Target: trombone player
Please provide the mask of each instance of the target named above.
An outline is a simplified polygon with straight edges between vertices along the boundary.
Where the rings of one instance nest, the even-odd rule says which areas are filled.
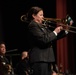
[[[76,31],[70,30],[70,28],[76,29],[76,27],[74,27],[72,26],[73,22],[72,18],[68,15],[67,14],[66,18],[62,19],[50,18],[43,18],[43,23],[48,25],[49,22],[51,24],[56,24],[63,27],[63,30],[67,30],[69,32],[76,33]],[[26,16],[27,15],[22,15],[20,18],[21,21],[24,22],[28,22]],[[57,27],[51,26],[49,24],[49,27],[54,28],[55,28]],[[52,21],[53,21],[53,22],[52,23]]]
[[[68,33],[68,31],[67,30],[63,30],[63,26],[59,26],[54,29],[53,31],[47,27],[44,26],[42,22],[43,22],[44,18],[43,14],[44,15],[43,9],[39,7],[31,7],[31,8],[28,12],[26,16],[25,22],[28,22],[28,32],[27,36],[28,34],[28,39],[30,48],[29,55],[29,62],[30,60],[31,67],[33,71],[33,75],[52,75],[51,64],[53,62],[55,62],[54,54],[53,49],[53,42],[56,41],[56,40],[61,38],[67,35]],[[72,22],[70,21],[71,22],[70,25],[72,25]]]

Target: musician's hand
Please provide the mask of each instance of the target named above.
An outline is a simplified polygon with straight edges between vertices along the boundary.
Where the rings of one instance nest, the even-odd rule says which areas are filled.
[[[63,31],[63,27],[61,26],[57,27],[56,27],[54,31],[57,33],[61,32],[62,29]]]
[[[73,20],[70,21],[70,27],[73,23]]]
[[[10,72],[11,72],[12,68],[10,64],[6,64],[7,71]]]
[[[25,71],[26,75],[29,75],[27,71]]]
[[[73,20],[71,20],[69,25],[67,24],[65,28],[64,26],[65,30],[69,31],[67,30],[69,30],[71,25],[73,24]]]
[[[54,70],[52,74],[53,75],[57,75],[57,74]]]

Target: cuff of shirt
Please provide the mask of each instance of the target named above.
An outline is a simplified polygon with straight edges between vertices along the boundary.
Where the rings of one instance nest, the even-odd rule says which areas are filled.
[[[65,33],[68,34],[68,31],[66,29]]]
[[[56,36],[57,36],[57,33],[54,31],[53,31]]]

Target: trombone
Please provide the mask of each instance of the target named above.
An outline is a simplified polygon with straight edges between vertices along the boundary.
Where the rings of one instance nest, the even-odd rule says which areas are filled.
[[[44,18],[44,20],[46,23],[50,23],[59,25],[64,27],[68,27],[68,29],[63,28],[63,30],[67,30],[69,32],[76,33],[76,31],[74,31],[75,28],[76,30],[76,27],[70,25],[70,23],[71,21],[73,25],[73,21],[71,17],[70,16],[66,16],[66,18],[62,19],[49,18]],[[50,25],[50,27],[56,28],[55,27]],[[71,30],[72,28],[73,30]]]
[[[67,14],[66,18],[62,19],[54,18],[47,18],[45,17],[43,21],[45,22],[43,23],[50,23],[59,25],[64,27],[68,27],[69,28],[68,30],[64,28],[63,30],[67,30],[69,32],[76,33],[76,31],[72,30],[70,30],[72,27],[72,29],[76,29],[76,27],[69,25],[71,21],[73,22],[72,18],[68,15]],[[26,15],[22,15],[20,18],[20,19],[22,22],[26,22]],[[55,27],[50,25],[50,27],[56,28]]]
[[[20,18],[20,19],[22,22],[26,22],[26,15],[22,15]]]

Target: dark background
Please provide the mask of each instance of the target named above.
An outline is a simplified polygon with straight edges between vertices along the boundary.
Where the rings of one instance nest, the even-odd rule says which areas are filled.
[[[2,39],[5,41],[6,45],[7,51],[11,51],[12,50],[15,52],[9,52],[6,54],[20,54],[22,51],[30,49],[29,48],[27,41],[26,34],[27,36],[26,29],[27,31],[25,23],[23,23],[20,19],[21,16],[27,13],[28,9],[30,9],[30,7],[34,6],[38,6],[42,8],[43,8],[44,12],[44,16],[47,17],[52,18],[56,18],[56,0],[1,0],[0,3],[0,14],[1,18],[0,18],[2,30]],[[75,4],[75,0],[67,0],[67,5],[68,9],[67,9],[69,14],[71,15],[74,21],[74,26],[76,26],[76,22],[75,24],[76,18],[76,13]],[[12,58],[12,61],[14,66],[15,68],[15,66],[20,59],[20,55],[11,55],[11,57],[8,56],[9,59]],[[73,37],[73,40],[72,40],[74,47],[74,53],[76,53],[76,45],[75,47],[76,39],[76,34],[71,33],[70,32],[71,36],[69,34],[68,36],[70,40],[72,36]],[[18,50],[16,51],[13,50],[16,49]],[[71,42],[69,41],[68,41],[69,43]],[[76,56],[73,57],[76,58]],[[71,44],[70,45],[71,47]],[[55,52],[56,54],[56,51]]]
[[[20,55],[15,56],[11,54],[21,54],[22,51],[27,50],[29,49],[29,45],[28,47],[26,36],[27,36],[26,33],[27,35],[26,31],[26,27],[25,23],[23,23],[20,19],[21,16],[27,13],[27,12],[30,8],[32,6],[38,6],[42,8],[43,8],[44,12],[45,12],[44,15],[46,17],[50,17],[55,18],[56,16],[56,5],[55,0],[50,1],[52,0],[2,0],[1,2],[0,0],[1,8],[1,17],[2,21],[1,19],[2,25],[2,32],[3,40],[5,41],[6,45],[7,51],[9,51],[13,50],[13,52],[9,52],[6,54],[10,54],[12,55],[7,57],[10,59],[12,58],[12,62],[14,66],[15,68],[15,66],[20,59]],[[17,49],[17,51],[14,51],[14,49]]]
[[[25,40],[26,34],[26,30],[25,26],[26,28],[25,24],[22,23],[20,19],[21,15],[26,14],[28,10],[28,8],[29,10],[31,6],[39,6],[43,8],[45,13],[43,14],[47,17],[56,17],[55,12],[56,14],[55,9],[56,11],[55,4],[56,6],[55,1],[56,0],[54,0],[51,2],[50,0],[46,1],[48,0],[20,0],[22,1],[17,0],[13,1],[15,0],[6,0],[8,1],[3,0],[2,3],[2,12],[3,26],[3,33],[4,39],[6,42],[8,50],[9,49],[13,48],[11,49],[18,48],[23,48],[20,46],[24,45],[24,42],[26,47],[26,41]]]

